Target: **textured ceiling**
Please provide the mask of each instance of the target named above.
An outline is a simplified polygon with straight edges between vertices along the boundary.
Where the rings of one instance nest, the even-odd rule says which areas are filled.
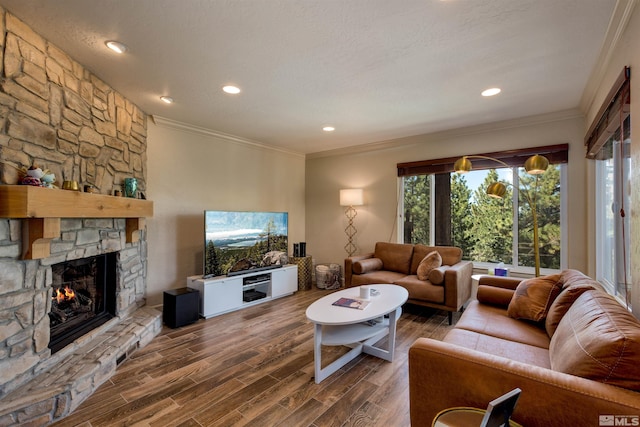
[[[0,4],[139,106],[146,113],[302,153],[310,153],[551,112],[577,108],[604,41],[617,0],[177,0],[0,0]],[[104,41],[113,39],[126,43],[130,50],[120,57],[105,48]],[[231,82],[244,90],[234,97],[221,92],[220,87]],[[482,98],[480,91],[496,85],[504,91],[494,98]],[[167,106],[158,99],[162,95],[172,96],[176,103]],[[321,127],[330,124],[337,128],[333,133],[322,132]]]

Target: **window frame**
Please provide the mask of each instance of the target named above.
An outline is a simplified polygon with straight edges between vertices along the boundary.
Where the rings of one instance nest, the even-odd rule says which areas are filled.
[[[584,139],[587,159],[598,159],[601,155],[601,151],[608,141],[619,133],[622,145],[628,137],[631,145],[631,111],[630,98],[631,94],[630,85],[631,71],[629,66],[625,66],[606,96],[598,112],[595,116]],[[602,171],[598,172],[600,166],[596,163],[592,183],[593,183],[595,204],[591,212],[595,218],[596,248],[595,252],[596,278],[605,288],[609,292],[629,309],[631,309],[630,291],[632,286],[631,263],[630,222],[626,226],[626,235],[623,230],[622,242],[615,241],[612,249],[614,253],[621,248],[627,252],[622,261],[623,283],[625,287],[625,295],[621,296],[618,292],[618,284],[603,279],[602,266],[605,257],[603,253],[602,242],[603,225],[600,221],[603,215],[599,208],[606,202],[603,197],[604,186],[601,182]],[[620,169],[616,170],[614,162],[613,180],[614,184],[614,202],[621,202],[617,195],[615,184]],[[630,164],[625,172],[624,155],[617,159],[623,172],[630,173]],[[624,224],[631,216],[631,205],[629,202],[626,206]],[[614,214],[613,221],[614,234],[622,224],[618,225]],[[629,174],[623,182],[623,189],[625,184],[630,187]],[[628,132],[625,132],[625,123],[629,119]],[[620,276],[616,270],[616,282]],[[617,258],[613,262],[619,262]],[[625,235],[628,237],[625,242]]]
[[[555,156],[555,164],[559,167],[560,177],[560,252],[560,269],[541,268],[541,274],[552,274],[567,268],[567,240],[568,235],[567,226],[567,191],[568,180],[567,165],[566,161],[557,161],[558,158],[562,159],[567,157]],[[399,199],[397,215],[399,219],[397,233],[399,243],[404,242],[404,227],[400,224],[404,224],[404,176],[417,175],[429,175],[432,182],[431,188],[430,231],[430,240],[428,244],[433,245],[435,241],[435,206],[437,202],[435,195],[435,185],[433,185],[435,173],[401,173],[401,165],[405,168],[410,163],[398,164],[398,189]],[[513,196],[513,224],[512,259],[517,264],[518,260],[518,192],[520,191],[518,170],[522,164],[510,166],[512,171],[514,191]],[[536,272],[534,266],[509,265],[513,274],[518,275],[532,275]],[[472,261],[475,269],[488,271],[499,264],[488,262]],[[412,162],[412,164],[423,163],[418,167],[424,170],[424,163],[431,163],[441,165],[443,161],[435,161]],[[506,169],[503,167],[495,167],[495,162],[491,167],[482,167],[477,169]],[[555,147],[569,147],[565,146],[551,146]]]
[[[608,201],[605,196],[607,182],[608,167],[603,160],[596,160],[595,171],[595,193],[596,257],[596,280],[602,284],[609,293],[624,303],[628,298],[629,289],[624,289],[624,295],[620,290],[618,286],[631,283],[630,258],[630,217],[631,213],[630,196],[625,201],[621,200],[621,195],[626,194],[630,187],[630,166],[625,164],[630,160],[621,154],[620,144],[631,144],[631,135],[625,135],[624,141],[613,141],[612,157],[613,167],[611,181],[612,185],[613,203],[616,209],[609,223],[603,210]],[[605,245],[607,228],[613,224],[614,239],[612,247]],[[610,259],[606,259],[605,249],[612,249],[614,265],[610,265]],[[613,283],[605,272],[607,264],[612,269],[612,273],[616,278]],[[620,220],[618,211],[620,207],[624,207],[625,211],[624,227]],[[621,182],[619,179],[621,172],[624,176]],[[619,282],[621,276],[624,282]],[[619,189],[621,183],[623,188]],[[615,132],[611,139],[615,137]],[[626,256],[627,260],[622,259]]]

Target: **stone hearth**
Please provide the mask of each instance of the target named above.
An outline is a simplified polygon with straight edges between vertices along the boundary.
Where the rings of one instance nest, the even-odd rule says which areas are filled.
[[[130,352],[148,343],[161,329],[161,313],[155,309],[143,307],[146,278],[146,237],[141,230],[139,242],[126,243],[126,223],[124,219],[62,219],[61,224],[61,238],[51,240],[51,257],[38,260],[23,261],[15,260],[0,260],[0,269],[3,273],[0,279],[0,311],[3,320],[2,337],[5,345],[0,351],[5,356],[0,362],[0,426],[21,425],[28,422],[34,425],[45,425],[68,414],[115,372],[117,364],[126,358]],[[52,302],[52,265],[68,260],[88,257],[102,253],[116,253],[116,317],[53,355],[49,348],[49,313]],[[20,243],[20,220],[0,220],[0,247],[8,247]]]
[[[102,384],[115,374],[117,365],[126,359],[131,352],[149,343],[162,329],[161,313],[153,308],[141,307],[124,319],[116,318],[101,326],[50,358],[41,367],[41,371],[32,380],[15,390],[11,394],[0,400],[0,426],[47,425],[68,415]]]

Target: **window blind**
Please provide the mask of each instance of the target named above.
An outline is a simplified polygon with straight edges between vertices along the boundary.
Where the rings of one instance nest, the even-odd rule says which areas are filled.
[[[536,154],[545,156],[551,164],[568,163],[568,144],[559,144],[553,145],[486,153],[466,153],[467,156],[477,155],[489,157],[497,159],[513,167],[518,166],[523,166],[526,160],[530,157]],[[397,163],[398,177],[417,175],[446,173],[454,171],[453,167],[455,162],[462,156],[402,163]],[[472,161],[474,170],[492,169],[504,167],[496,162],[490,160],[480,159],[471,159]]]
[[[585,137],[585,144],[587,148],[586,158],[594,159],[605,143],[622,125],[630,113],[630,67],[625,67],[611,89],[588,131]]]

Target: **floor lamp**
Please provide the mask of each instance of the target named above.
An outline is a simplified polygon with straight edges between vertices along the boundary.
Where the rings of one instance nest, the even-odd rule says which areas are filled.
[[[535,264],[535,276],[539,278],[540,274],[539,233],[538,235],[537,211],[536,207],[539,175],[544,173],[548,167],[549,163],[547,158],[537,154],[528,158],[525,162],[524,167],[527,173],[534,175],[536,179],[532,197],[525,190],[525,196],[531,208],[533,224],[533,244]],[[474,158],[494,161],[508,168],[512,167],[500,160],[491,157],[479,155],[465,156],[457,160],[454,165],[454,171],[457,173],[465,173],[472,170],[472,165],[469,159]],[[486,192],[490,197],[501,198],[506,194],[506,185],[500,182],[496,182],[489,185]]]
[[[344,247],[350,258],[354,254],[357,248],[355,244],[353,243],[355,235],[357,231],[354,225],[353,220],[357,214],[357,212],[354,206],[359,206],[363,205],[363,189],[340,189],[340,206],[346,206],[345,214],[348,219],[348,224],[345,230],[345,232],[348,238],[348,242]]]

